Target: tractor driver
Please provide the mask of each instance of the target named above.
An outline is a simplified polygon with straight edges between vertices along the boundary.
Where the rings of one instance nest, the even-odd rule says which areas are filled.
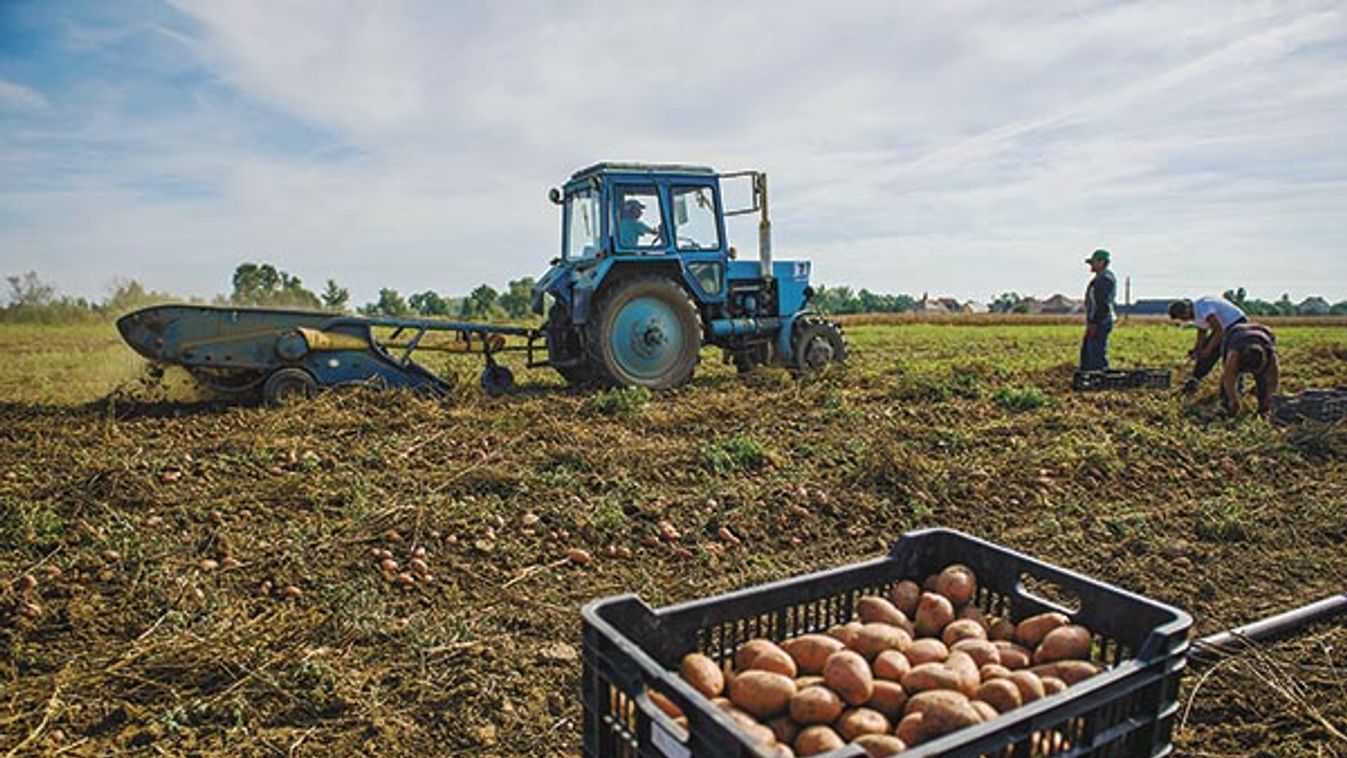
[[[618,226],[619,247],[632,248],[641,247],[641,238],[646,235],[651,235],[656,238],[650,245],[659,245],[662,239],[659,227],[651,227],[641,220],[645,206],[639,199],[629,198],[622,205],[621,217]]]

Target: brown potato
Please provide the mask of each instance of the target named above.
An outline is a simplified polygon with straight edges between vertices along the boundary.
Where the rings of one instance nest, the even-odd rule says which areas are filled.
[[[1046,696],[1050,696],[1066,690],[1068,686],[1065,681],[1054,676],[1041,676],[1041,680],[1044,686]]]
[[[1035,649],[1049,632],[1058,627],[1069,624],[1069,618],[1058,612],[1048,612],[1029,617],[1019,622],[1016,627],[1015,640],[1030,650]]]
[[[814,725],[804,728],[797,736],[794,744],[794,748],[797,754],[802,757],[820,754],[843,747],[845,743],[831,727],[824,725]]]
[[[777,742],[787,745],[792,744],[799,731],[799,725],[794,721],[790,715],[784,714],[769,721],[766,725],[772,731]]]
[[[1020,691],[1023,703],[1032,702],[1045,696],[1045,690],[1041,680],[1037,674],[1026,670],[1013,671],[1007,680],[1013,683]]]
[[[662,712],[674,719],[684,717],[684,714],[679,707],[666,696],[657,690],[652,689],[648,689],[647,692],[650,699]]]
[[[963,728],[981,723],[983,718],[965,697],[962,701],[947,699],[933,701],[924,709],[920,733],[921,741],[928,741]]]
[[[877,655],[872,664],[872,670],[875,678],[897,682],[901,680],[903,675],[911,669],[911,663],[905,655],[897,650],[886,650]]]
[[[982,684],[975,693],[975,698],[990,705],[998,712],[1004,712],[1021,706],[1024,701],[1019,687],[1013,682],[1008,679],[993,679]]]
[[[887,599],[877,596],[863,596],[857,600],[856,611],[861,621],[865,623],[882,623],[895,626],[910,634],[912,630],[912,622],[903,612]]]
[[[797,667],[794,660],[786,651],[775,646],[771,648],[764,649],[756,656],[752,660],[747,670],[761,670],[774,672],[793,679],[798,673]]]
[[[866,752],[867,758],[887,758],[898,754],[906,750],[907,746],[900,738],[892,735],[866,734],[855,739],[854,743],[863,748]]]
[[[1012,641],[1015,633],[1015,624],[1008,619],[1000,618],[990,622],[988,629],[988,637],[992,640],[999,640]]]
[[[721,695],[725,688],[724,674],[721,668],[709,657],[700,653],[688,653],[682,660],[680,667],[680,676],[707,698],[713,698]]]
[[[795,681],[797,692],[811,686],[823,684],[824,681],[821,675],[816,674],[796,677]]]
[[[788,677],[772,672],[756,670],[751,670],[742,673],[733,680],[730,690],[730,698],[734,705],[755,717],[762,719],[769,719],[785,711],[791,698],[795,693],[794,682]]]
[[[922,591],[920,585],[910,580],[901,580],[890,590],[889,599],[900,611],[910,618],[915,614],[919,598]]]
[[[995,708],[989,704],[981,700],[973,700],[969,703],[979,715],[983,721],[989,720],[999,715]]]
[[[891,720],[901,716],[908,697],[900,683],[892,681],[876,680],[872,696],[864,705],[881,713]]]
[[[868,659],[872,659],[885,650],[901,650],[911,642],[911,637],[906,632],[899,628],[888,624],[877,622],[865,623],[857,633],[852,643],[847,646],[860,653]]]
[[[845,704],[838,694],[825,686],[814,686],[798,692],[790,698],[789,707],[790,718],[799,725],[830,724],[842,714]]]
[[[984,682],[995,679],[1008,678],[1013,671],[999,664],[985,664],[979,668],[980,679]]]
[[[949,651],[948,647],[940,640],[931,638],[921,638],[913,641],[903,648],[903,653],[913,666],[934,662],[942,662],[948,657]]]
[[[733,660],[733,667],[737,671],[749,670],[754,659],[765,650],[778,649],[777,645],[772,641],[764,638],[755,638],[746,642],[736,650]]]
[[[1081,625],[1068,625],[1055,628],[1047,633],[1034,651],[1034,663],[1047,663],[1062,660],[1076,659],[1081,660],[1088,659],[1091,648],[1091,632]]]
[[[953,644],[950,650],[958,650],[966,653],[972,657],[975,662],[980,667],[990,663],[1000,664],[1000,654],[995,645],[984,639],[963,639]]]
[[[963,680],[959,672],[947,666],[942,662],[933,662],[915,666],[902,678],[901,683],[904,690],[910,694],[919,693],[935,690],[951,690],[958,691],[962,689]]]
[[[986,632],[990,630],[990,622],[981,609],[975,605],[969,604],[957,610],[956,619],[965,619],[974,621]]]
[[[775,735],[771,729],[758,721],[751,715],[737,708],[731,708],[726,710],[727,715],[742,729],[747,733],[753,742],[770,744],[775,742]]]
[[[850,705],[860,705],[868,701],[873,693],[873,676],[867,662],[860,654],[850,650],[843,650],[830,655],[826,662],[823,673],[826,685],[836,692]]]
[[[877,711],[863,707],[847,709],[838,719],[834,727],[840,736],[847,741],[852,741],[865,734],[886,734],[890,729],[890,724],[887,718]]]
[[[958,689],[965,694],[970,696],[975,692],[981,681],[979,668],[975,661],[965,651],[952,651],[944,664],[957,674],[959,681]]]
[[[954,608],[948,599],[942,595],[926,592],[920,597],[916,613],[914,627],[915,634],[919,637],[939,637],[945,626],[954,620]]]
[[[955,619],[942,629],[941,638],[946,645],[952,646],[962,640],[972,639],[986,641],[987,637],[986,631],[977,621],[970,619]]]
[[[778,742],[774,744],[768,745],[765,749],[768,753],[776,758],[796,758],[796,754],[789,744]]]
[[[949,599],[953,606],[958,607],[966,605],[972,601],[976,594],[976,579],[972,570],[965,566],[958,564],[947,566],[937,577],[935,592]]]
[[[936,592],[936,588],[939,577],[939,574],[929,574],[923,581],[922,586],[923,592]]]
[[[993,645],[997,648],[1001,659],[1001,664],[1012,670],[1027,668],[1031,662],[1031,652],[1027,649],[1012,642],[1004,641],[994,641]]]
[[[806,634],[780,643],[780,647],[792,658],[801,674],[819,674],[828,656],[846,646],[837,638],[821,634]]]
[[[1051,676],[1060,679],[1070,686],[1099,673],[1099,667],[1089,661],[1075,660],[1064,660],[1033,667],[1031,670],[1041,676]]]
[[[895,730],[894,735],[904,742],[909,747],[917,745],[920,741],[922,721],[924,717],[923,712],[908,712],[901,720]]]
[[[828,635],[842,642],[844,646],[851,647],[857,635],[863,627],[863,623],[859,621],[850,621],[845,624],[832,627],[828,631]]]

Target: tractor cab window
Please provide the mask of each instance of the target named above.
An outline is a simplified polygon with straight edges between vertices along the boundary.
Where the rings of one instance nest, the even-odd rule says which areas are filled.
[[[721,245],[716,217],[714,195],[710,186],[676,187],[671,188],[676,248],[681,251],[719,250]]]
[[[653,185],[619,187],[614,191],[617,245],[619,249],[632,250],[650,250],[664,248],[665,242],[662,226],[662,218],[658,193]]]
[[[599,194],[596,190],[584,189],[570,195],[566,202],[567,244],[566,259],[582,259],[595,257],[600,249],[600,231]]]

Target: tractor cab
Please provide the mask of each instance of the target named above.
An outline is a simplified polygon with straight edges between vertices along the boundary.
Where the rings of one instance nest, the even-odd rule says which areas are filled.
[[[692,374],[702,343],[718,345],[741,369],[764,363],[798,363],[795,328],[810,295],[808,261],[772,262],[765,175],[755,171],[720,174],[707,167],[673,164],[600,163],[576,172],[562,188],[552,190],[549,197],[562,208],[561,254],[533,290],[533,310],[542,316],[547,298],[552,301],[546,326],[550,364],[572,383],[597,382],[658,388],[680,384]],[[759,213],[758,262],[733,260],[724,224],[727,216]],[[746,207],[726,209],[721,180],[748,181],[752,200]],[[839,332],[835,340],[825,339],[834,357],[844,351]],[[815,362],[832,360],[815,350]]]

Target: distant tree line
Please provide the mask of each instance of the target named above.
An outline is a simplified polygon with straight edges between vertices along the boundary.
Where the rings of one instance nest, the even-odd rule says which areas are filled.
[[[810,303],[813,308],[827,314],[888,313],[901,313],[911,310],[915,302],[914,298],[905,294],[877,294],[863,288],[857,292],[847,286],[827,287],[820,285]]]

